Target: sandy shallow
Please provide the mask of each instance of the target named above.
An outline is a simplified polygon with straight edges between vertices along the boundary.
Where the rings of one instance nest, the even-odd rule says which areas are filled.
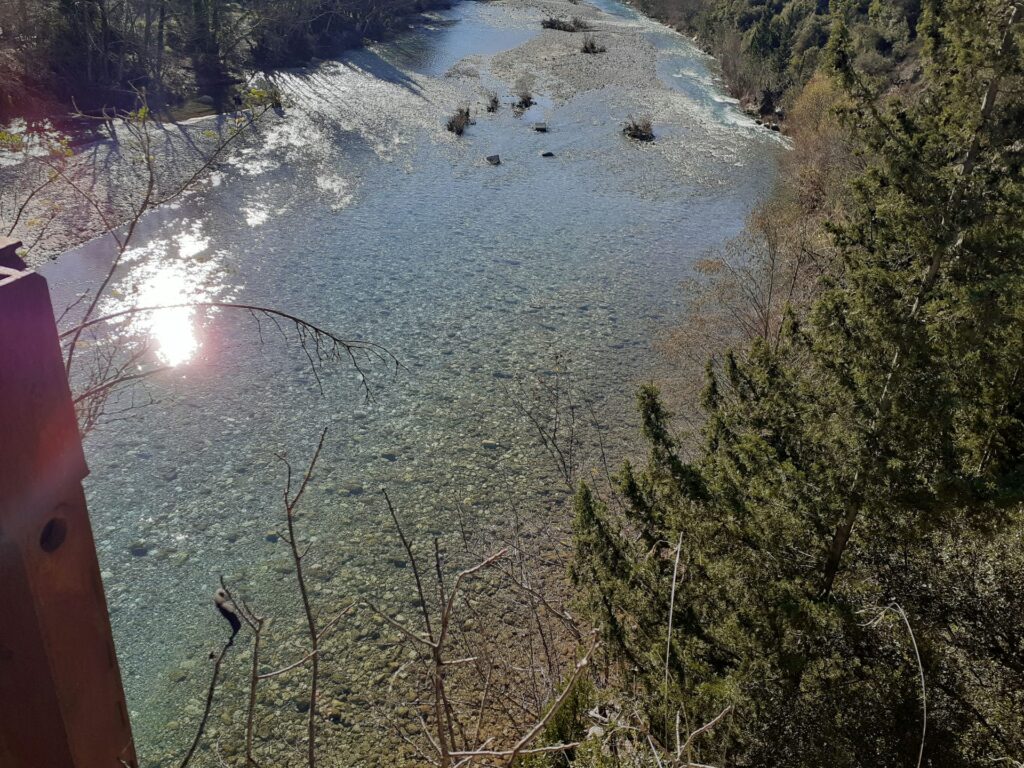
[[[517,48],[494,57],[492,72],[510,83],[526,80],[558,102],[566,102],[584,92],[609,88],[618,88],[631,91],[641,102],[647,90],[666,89],[656,75],[656,49],[644,38],[641,28],[610,17],[591,6],[578,5],[564,0],[503,0],[502,5],[537,13],[538,25],[543,17],[582,18],[590,27],[590,31],[573,33],[544,29],[539,36]],[[591,35],[607,51],[599,54],[584,54],[581,49],[586,35]]]

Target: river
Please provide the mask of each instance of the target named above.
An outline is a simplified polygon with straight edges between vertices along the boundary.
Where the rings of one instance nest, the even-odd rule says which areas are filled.
[[[748,211],[772,183],[783,139],[753,124],[725,94],[712,61],[682,36],[613,0],[586,9],[608,54],[572,56],[556,32],[541,31],[539,19],[559,1],[464,2],[397,39],[273,77],[288,99],[284,117],[273,117],[193,194],[146,217],[106,310],[134,301],[149,304],[214,298],[275,306],[348,336],[382,344],[403,363],[397,372],[366,366],[373,399],[365,400],[358,375],[343,363],[324,374],[322,396],[302,350],[246,317],[225,315],[207,324],[188,310],[170,310],[142,320],[170,369],[137,395],[156,402],[101,424],[87,439],[87,491],[134,728],[144,765],[170,765],[186,744],[206,685],[206,656],[225,632],[209,600],[222,573],[264,606],[296,603],[287,550],[273,533],[281,527],[282,451],[301,467],[324,426],[329,428],[324,455],[304,508],[303,531],[314,538],[318,594],[340,596],[388,591],[388,558],[400,554],[376,488],[386,484],[414,533],[452,534],[452,511],[458,504],[482,525],[501,522],[510,486],[525,504],[552,514],[550,474],[504,392],[519,379],[560,366],[571,368],[617,436],[631,432],[631,393],[655,368],[652,339],[680,315],[680,285],[696,259],[738,232]],[[110,258],[110,242],[100,239],[71,251],[43,269],[59,307],[99,279]],[[444,131],[444,121],[459,104],[481,105],[488,90],[503,101],[497,114],[481,112],[462,138]],[[621,124],[630,115],[653,115],[657,141],[643,145],[622,137]],[[525,76],[539,103],[521,116],[510,108],[516,86]],[[547,134],[531,129],[543,119]],[[484,160],[500,153],[499,167]]]

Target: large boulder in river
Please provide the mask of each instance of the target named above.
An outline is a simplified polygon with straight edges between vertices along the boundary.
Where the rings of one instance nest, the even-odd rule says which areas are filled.
[[[487,162],[493,166],[497,166],[501,164],[501,160],[499,154],[495,154],[486,157]]]

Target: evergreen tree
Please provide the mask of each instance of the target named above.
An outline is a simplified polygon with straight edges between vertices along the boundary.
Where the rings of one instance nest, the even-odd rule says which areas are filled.
[[[1024,607],[1022,496],[1024,317],[1024,34],[1024,9],[993,0],[925,2],[916,32],[925,38],[926,81],[919,91],[894,95],[856,65],[855,42],[842,13],[831,35],[830,57],[851,106],[845,115],[867,168],[853,183],[853,206],[831,232],[840,260],[809,313],[786,321],[782,342],[774,347],[758,339],[709,375],[703,448],[695,462],[684,464],[654,390],[643,389],[639,403],[651,457],[642,472],[627,465],[620,476],[624,511],[597,504],[586,488],[577,499],[577,573],[589,572],[590,601],[631,686],[641,685],[652,728],[672,747],[669,723],[678,711],[702,723],[730,702],[737,707],[730,726],[710,734],[702,757],[734,765],[839,766],[913,765],[919,756],[923,702],[914,647],[903,623],[881,610],[894,602],[906,614],[920,652],[929,705],[925,756],[928,765],[963,765],[1024,756],[1024,633],[1014,619]],[[675,575],[675,617],[667,652],[669,600]]]

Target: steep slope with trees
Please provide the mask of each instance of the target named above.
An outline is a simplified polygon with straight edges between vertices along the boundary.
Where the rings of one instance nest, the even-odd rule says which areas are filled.
[[[845,0],[830,2],[823,0],[638,0],[639,8],[690,33],[721,60],[724,75],[737,96],[751,106],[765,113],[787,106],[824,61],[834,22],[841,21],[847,31],[850,51],[860,72],[892,85],[909,85],[919,78],[921,0]]]
[[[785,303],[774,334],[755,333],[708,368],[702,445],[691,459],[652,387],[640,392],[639,406],[651,456],[646,467],[625,466],[620,476],[621,505],[603,502],[586,486],[577,494],[575,579],[602,628],[615,666],[618,696],[636,702],[660,748],[675,752],[679,718],[690,727],[708,722],[729,706],[731,715],[704,736],[688,760],[719,765],[853,766],[925,764],[955,767],[1024,757],[1024,639],[1018,618],[1024,605],[1024,522],[1022,512],[1024,429],[1024,262],[1024,7],[995,0],[925,2],[915,26],[924,74],[920,88],[894,96],[862,66],[855,22],[835,18],[827,51],[849,140],[863,167],[845,187],[842,213],[823,226],[831,259],[810,302]]]

